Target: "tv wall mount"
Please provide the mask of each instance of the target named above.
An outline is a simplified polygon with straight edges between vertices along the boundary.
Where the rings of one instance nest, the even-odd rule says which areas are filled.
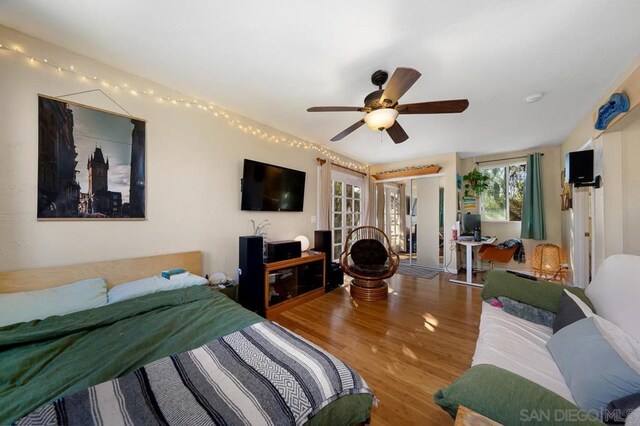
[[[577,182],[573,184],[575,188],[588,187],[592,187],[597,189],[601,187],[602,181],[601,176],[597,175],[599,176],[596,176],[593,182]]]

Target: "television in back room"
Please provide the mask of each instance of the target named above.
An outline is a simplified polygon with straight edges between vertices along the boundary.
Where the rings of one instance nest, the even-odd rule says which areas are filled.
[[[306,173],[304,172],[251,160],[245,158],[242,183],[242,196],[241,209],[247,211],[276,211],[303,212],[304,194]]]
[[[570,152],[566,154],[565,161],[565,179],[567,183],[575,184],[590,183],[594,181],[594,150],[584,150],[580,151]]]

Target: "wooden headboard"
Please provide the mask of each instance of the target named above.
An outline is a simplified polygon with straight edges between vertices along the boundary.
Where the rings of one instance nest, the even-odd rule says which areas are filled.
[[[162,255],[98,262],[7,272],[0,272],[0,293],[7,293],[36,290],[54,287],[84,279],[100,277],[105,279],[109,288],[122,283],[147,277],[157,275],[163,270],[174,268],[181,268],[198,275],[202,275],[202,255],[200,251],[192,251]]]

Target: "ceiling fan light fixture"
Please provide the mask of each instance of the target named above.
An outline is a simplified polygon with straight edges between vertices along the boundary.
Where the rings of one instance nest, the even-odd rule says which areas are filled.
[[[368,127],[373,130],[379,130],[381,131],[387,129],[393,125],[398,115],[398,111],[393,108],[382,108],[370,112],[363,118]]]

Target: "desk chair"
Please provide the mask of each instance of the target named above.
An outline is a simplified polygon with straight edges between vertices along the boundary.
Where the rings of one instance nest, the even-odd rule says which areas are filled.
[[[505,264],[509,262],[513,257],[515,253],[519,246],[514,246],[510,248],[504,249],[499,249],[496,245],[488,244],[483,244],[478,251],[478,255],[481,261],[490,263],[493,270],[495,262]]]

